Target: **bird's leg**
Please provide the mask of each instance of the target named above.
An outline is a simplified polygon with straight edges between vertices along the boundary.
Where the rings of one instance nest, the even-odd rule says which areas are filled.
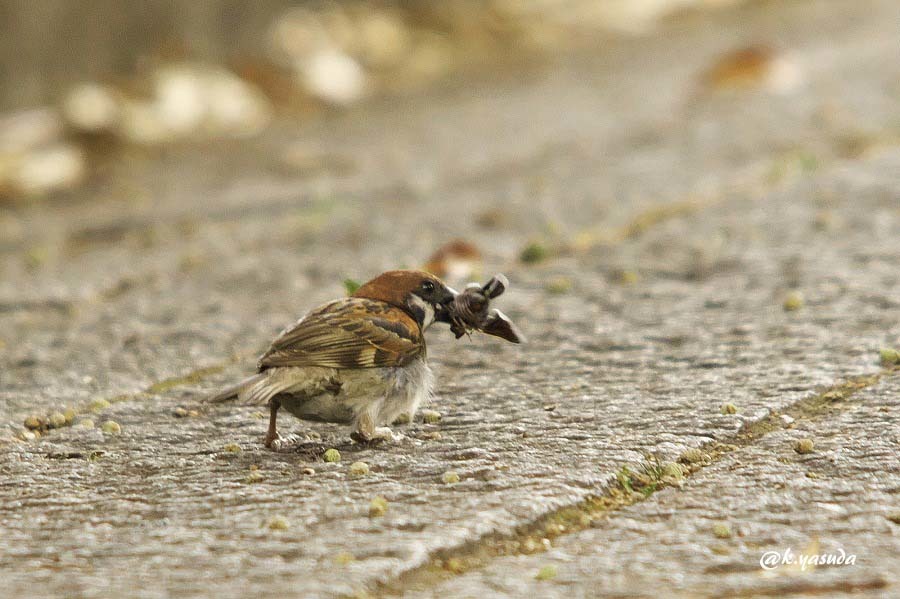
[[[264,440],[264,447],[271,448],[273,444],[279,437],[276,426],[277,414],[280,407],[281,403],[275,396],[269,399],[270,416],[268,430]]]

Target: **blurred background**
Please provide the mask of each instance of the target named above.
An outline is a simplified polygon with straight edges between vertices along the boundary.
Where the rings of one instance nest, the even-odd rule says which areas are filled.
[[[13,205],[70,191],[102,174],[102,162],[134,147],[163,149],[171,145],[258,136],[280,119],[306,120],[334,110],[349,110],[367,100],[415,93],[455,76],[514,69],[578,47],[596,47],[605,37],[650,35],[659,21],[683,11],[722,8],[739,0],[464,0],[457,2],[402,1],[292,2],[286,0],[128,3],[99,0],[84,2],[5,0],[0,11],[0,202]],[[741,66],[752,72],[765,67],[767,49],[751,49]]]

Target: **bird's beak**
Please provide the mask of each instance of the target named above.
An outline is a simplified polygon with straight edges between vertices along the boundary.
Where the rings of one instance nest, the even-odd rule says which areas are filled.
[[[458,294],[459,293],[450,287],[444,286],[443,293],[438,301],[435,305],[435,322],[441,322],[450,323],[449,312],[449,306],[455,299]]]

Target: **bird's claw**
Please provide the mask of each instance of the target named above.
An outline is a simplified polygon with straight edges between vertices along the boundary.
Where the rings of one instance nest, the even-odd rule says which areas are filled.
[[[351,439],[357,443],[373,446],[388,442],[393,443],[398,443],[402,441],[406,438],[403,434],[394,432],[388,427],[377,427],[370,433],[365,433],[361,431],[354,431],[351,435]]]

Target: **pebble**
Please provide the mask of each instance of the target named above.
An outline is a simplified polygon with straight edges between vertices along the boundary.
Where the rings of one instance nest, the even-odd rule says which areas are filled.
[[[814,443],[811,439],[807,438],[803,438],[795,442],[794,447],[794,451],[800,454],[806,454],[814,452]]]
[[[32,415],[27,417],[24,421],[24,425],[26,429],[32,430],[36,430],[41,428],[45,425],[43,419],[37,416]]]
[[[724,539],[731,538],[733,533],[731,528],[729,524],[725,523],[718,523],[714,525],[712,530],[714,535],[718,538]]]
[[[264,480],[264,476],[256,470],[252,470],[244,479],[244,484],[254,484],[262,482]]]
[[[555,277],[549,281],[545,286],[546,291],[551,294],[558,295],[565,294],[571,291],[573,286],[573,281],[568,277]]]
[[[900,350],[889,348],[884,348],[879,351],[880,361],[883,366],[890,366],[900,364]]]
[[[116,435],[121,433],[121,427],[116,421],[108,420],[101,425],[101,429],[104,433]]]
[[[436,424],[441,421],[442,415],[440,412],[433,410],[426,410],[428,409],[422,411],[423,422],[427,424]]]
[[[369,474],[370,470],[369,466],[366,462],[358,461],[350,464],[350,473],[354,475],[360,476],[364,476]]]
[[[102,398],[96,398],[91,401],[89,405],[89,409],[94,412],[99,412],[107,408],[111,405],[110,402]]]
[[[548,258],[549,252],[546,246],[539,242],[532,242],[525,247],[520,253],[519,258],[521,262],[528,264],[533,264],[541,262]]]
[[[783,302],[783,307],[785,311],[796,311],[800,309],[804,306],[804,299],[802,294],[798,291],[793,291],[788,293]]]
[[[375,496],[371,501],[369,507],[369,517],[379,517],[384,516],[388,508],[388,502],[383,496]]]

